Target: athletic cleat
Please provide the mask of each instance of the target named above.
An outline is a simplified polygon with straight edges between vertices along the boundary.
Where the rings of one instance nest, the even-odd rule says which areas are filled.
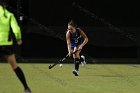
[[[25,93],[31,93],[31,91],[28,87],[26,90],[25,88]]]
[[[83,55],[81,55],[82,60],[81,61],[81,65],[84,66],[86,65],[85,56]]]
[[[78,76],[78,71],[77,70],[73,70],[73,74],[76,76]]]

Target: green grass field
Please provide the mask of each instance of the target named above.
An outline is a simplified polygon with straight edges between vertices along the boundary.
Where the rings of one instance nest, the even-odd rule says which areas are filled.
[[[72,72],[74,65],[72,64],[64,64],[62,68],[58,66],[54,67],[53,69],[49,70],[48,67],[49,64],[29,63],[19,63],[19,65],[23,70],[26,76],[26,78],[30,87],[32,91],[32,93],[139,93],[140,89],[140,65],[120,64],[88,64],[84,67],[80,66],[80,70],[78,78],[72,74]],[[23,87],[11,69],[10,65],[6,63],[1,63],[0,66],[0,93],[24,93],[23,88]]]

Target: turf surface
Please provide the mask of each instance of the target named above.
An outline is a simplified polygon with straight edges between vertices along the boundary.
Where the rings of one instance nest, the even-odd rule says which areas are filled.
[[[77,77],[72,74],[72,69],[73,71],[74,65],[72,64],[64,64],[62,68],[58,66],[57,66],[50,70],[48,67],[49,64],[29,63],[19,63],[19,65],[23,70],[26,76],[26,78],[30,87],[32,91],[32,93],[139,93],[140,89],[140,65],[130,64],[88,64],[84,67],[83,68],[80,64],[80,69],[79,76]],[[24,93],[23,88],[23,87],[17,78],[15,74],[11,69],[10,65],[6,63],[1,63],[0,66],[0,93]]]

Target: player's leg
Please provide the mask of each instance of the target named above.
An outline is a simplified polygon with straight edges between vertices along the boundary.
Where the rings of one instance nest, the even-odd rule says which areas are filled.
[[[31,92],[28,86],[26,81],[25,76],[21,68],[17,65],[15,56],[16,55],[12,54],[8,56],[7,55],[7,60],[9,64],[10,64],[12,68],[15,72],[17,76],[23,85],[25,89],[25,93],[31,93]]]
[[[6,56],[7,54],[6,59],[8,63],[9,63],[16,74],[19,79],[23,85],[25,89],[25,93],[31,93],[31,92],[28,86],[26,81],[25,76],[22,70],[17,64],[15,54],[14,54],[11,46],[5,48],[6,50],[5,49],[6,52]]]
[[[80,56],[81,65],[84,66],[86,65],[85,56],[83,55]]]
[[[81,50],[78,51],[74,54],[73,55],[74,60],[75,68],[73,71],[73,74],[76,76],[78,76],[79,67],[80,59],[80,55],[79,57],[80,51]],[[74,51],[77,49],[75,46]]]

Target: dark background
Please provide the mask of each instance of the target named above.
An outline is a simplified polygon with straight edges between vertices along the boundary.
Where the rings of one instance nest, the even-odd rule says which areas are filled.
[[[9,5],[15,9],[9,9],[14,12],[18,20],[19,19],[19,15],[24,17],[23,21],[17,20],[22,28],[23,38],[23,44],[21,47],[21,51],[20,56],[28,58],[44,58],[63,57],[67,53],[67,49],[65,39],[65,32],[67,28],[67,24],[72,18],[77,22],[78,26],[82,28],[85,32],[89,38],[89,42],[84,48],[82,52],[83,53],[90,56],[94,58],[137,58],[139,53],[138,54],[139,42],[138,37],[140,29],[140,24],[139,20],[140,20],[139,16],[140,16],[138,3],[133,1],[121,0],[122,1],[116,0],[63,0],[65,1],[59,0],[14,0],[10,1]],[[81,6],[84,9],[90,11],[90,13],[79,9],[77,6]],[[18,6],[17,8],[17,3],[21,5],[20,10]],[[18,12],[14,10],[19,10],[22,13],[16,13]]]

